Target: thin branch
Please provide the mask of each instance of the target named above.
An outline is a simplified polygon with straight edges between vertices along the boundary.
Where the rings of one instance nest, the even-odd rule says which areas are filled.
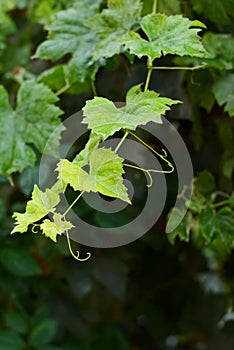
[[[199,69],[205,68],[208,65],[204,63],[204,64],[197,66],[192,67],[180,66],[182,67],[178,66],[173,66],[175,67],[171,66],[172,67],[168,66],[169,67],[165,66],[164,67],[162,66],[152,67],[152,70],[186,70],[193,71]]]

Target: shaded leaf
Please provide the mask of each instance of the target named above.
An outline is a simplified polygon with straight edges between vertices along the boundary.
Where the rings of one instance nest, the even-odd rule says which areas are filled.
[[[49,138],[56,128],[56,135],[47,147],[47,153],[54,155],[58,152],[60,134],[64,128],[58,116],[63,113],[54,103],[59,100],[47,87],[42,84],[37,84],[32,81],[25,81],[21,86],[18,92],[17,99],[17,105],[14,111],[8,101],[8,96],[4,87],[0,86],[0,149],[1,153],[0,166],[0,173],[8,175],[16,171],[21,171],[28,166],[34,165],[36,156],[33,150],[28,144],[33,144],[42,154]]]
[[[199,225],[202,235],[207,242],[211,242],[213,239],[217,238],[221,240],[224,244],[227,243],[227,247],[228,245],[230,250],[234,239],[234,221],[233,212],[230,208],[226,207],[223,208],[216,213],[210,206],[207,206],[202,214],[198,218]]]
[[[122,39],[124,34],[125,34],[129,31],[139,18],[141,13],[141,4],[139,0],[108,0],[108,9],[104,9],[101,13],[96,15],[86,22],[89,27],[95,32],[96,32],[100,40],[93,54],[93,59],[97,60],[104,57],[111,57],[116,54],[120,54],[120,47],[124,42]]]
[[[60,59],[66,54],[70,54],[73,56],[64,68],[66,78],[71,85],[78,81],[83,81],[92,75],[92,72],[97,69],[90,62],[92,53],[95,48],[98,41],[96,34],[87,27],[84,23],[85,20],[92,16],[98,11],[99,1],[94,1],[90,0],[85,2],[79,2],[72,8],[60,12],[56,14],[55,19],[49,29],[49,33],[48,40],[44,41],[38,48],[34,57],[45,59],[49,59],[53,61]]]
[[[199,193],[204,196],[209,196],[214,192],[215,192],[216,187],[215,180],[214,176],[207,170],[203,170],[205,171],[200,172],[196,178],[195,183],[195,191]]]
[[[37,264],[35,260],[30,252],[16,247],[10,247],[6,248],[3,248],[0,252],[0,259],[3,266],[9,271],[13,274],[20,277],[28,277],[37,275],[40,273],[40,269]]]
[[[158,0],[157,11],[157,12],[164,13],[167,15],[173,15],[181,13],[181,7],[180,0]],[[145,15],[152,13],[153,4],[154,0],[144,0],[143,3],[143,9],[142,14]]]
[[[5,350],[24,350],[26,345],[23,340],[16,332],[8,331],[1,331],[0,334],[0,340],[1,348]]]
[[[8,310],[5,315],[5,322],[7,326],[8,327],[18,333],[26,333],[26,332],[28,328],[27,320],[21,313],[14,311],[12,311]]]
[[[221,24],[227,25],[232,23],[230,17],[234,17],[234,0],[201,0],[203,1],[197,0],[190,0],[192,6],[195,11],[200,14],[202,13],[204,16],[214,22]]]
[[[29,343],[33,346],[41,346],[49,344],[52,341],[55,336],[57,329],[57,324],[56,320],[52,319],[46,319],[41,322],[34,327],[29,337]]]
[[[232,118],[234,115],[234,74],[229,74],[216,82],[213,87],[213,91],[219,105],[221,106],[225,104],[224,111],[227,112]]]

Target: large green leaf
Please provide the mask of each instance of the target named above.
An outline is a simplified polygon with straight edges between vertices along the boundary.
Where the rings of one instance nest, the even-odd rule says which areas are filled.
[[[201,13],[207,18],[216,23],[221,24],[227,25],[232,23],[230,17],[234,17],[234,0],[214,0],[216,1],[210,0],[190,0],[192,6],[195,11],[200,14]]]
[[[151,121],[158,123],[162,123],[160,115],[164,115],[166,111],[169,110],[171,105],[179,103],[181,101],[172,100],[168,98],[161,97],[154,91],[146,91],[142,92],[140,89],[140,84],[131,88],[128,92],[126,98],[126,106],[120,108],[116,108],[115,104],[106,98],[96,97],[92,100],[88,101],[83,109],[85,117],[83,122],[88,124],[89,128],[94,132],[102,137],[103,140],[114,134],[117,130],[124,129],[135,130],[138,125],[144,125]]]
[[[29,144],[33,144],[42,153],[47,142],[52,133],[56,130],[56,137],[53,137],[53,141],[47,146],[47,152],[53,155],[58,153],[60,134],[64,128],[58,116],[63,113],[54,103],[59,99],[47,87],[42,84],[37,84],[32,81],[26,81],[21,86],[18,92],[17,99],[17,105],[14,111],[8,101],[8,96],[4,87],[0,86],[0,150],[1,154],[0,165],[0,174],[8,175],[16,171],[21,171],[28,166],[34,165],[35,158],[35,153]]]
[[[225,104],[224,110],[232,117],[234,116],[234,74],[229,74],[216,82],[213,87],[213,91],[219,105],[221,106]]]
[[[14,213],[13,216],[16,220],[16,225],[11,232],[12,234],[16,232],[22,233],[27,231],[29,225],[34,223],[41,219],[49,213],[54,211],[54,207],[59,203],[60,199],[58,193],[52,189],[48,189],[43,193],[35,184],[32,196],[32,200],[28,201],[25,213]]]
[[[140,0],[108,0],[108,9],[103,10],[101,13],[96,15],[86,22],[89,27],[95,32],[96,32],[100,40],[93,54],[93,58],[96,60],[105,57],[110,57],[116,54],[120,53],[120,47],[123,42],[123,35],[127,33],[137,21],[139,19],[141,12],[141,5]]]
[[[127,190],[123,183],[122,175],[124,172],[122,162],[123,164],[123,159],[118,156],[115,152],[110,149],[102,148],[97,148],[92,151],[89,157],[88,166],[89,164],[89,173],[82,169],[80,165],[72,163],[65,159],[61,160],[58,165],[59,179],[63,180],[65,183],[70,185],[77,191],[94,192],[98,192],[104,195],[120,199],[129,203],[131,202],[128,197]]]
[[[181,15],[167,16],[164,14],[156,14],[154,15],[148,15],[143,18],[141,24],[142,29],[147,36],[148,40],[142,38],[139,34],[132,31],[124,37],[125,46],[130,49],[130,52],[136,55],[140,58],[143,56],[148,56],[152,63],[155,59],[167,54],[175,54],[181,56],[187,55],[191,56],[202,57],[206,57],[206,52],[197,33],[202,29],[195,28],[198,27],[205,28],[204,24],[198,21],[191,21],[187,18],[182,17]]]
[[[55,19],[49,30],[48,40],[44,41],[38,48],[34,57],[38,57],[44,59],[57,60],[70,53],[73,56],[65,67],[65,75],[70,84],[72,84],[78,81],[83,81],[92,74],[93,70],[97,69],[90,63],[92,53],[95,48],[98,41],[96,34],[85,25],[84,21],[95,14],[98,10],[100,1],[89,0],[85,2],[78,2],[74,7],[60,12],[56,14]]]

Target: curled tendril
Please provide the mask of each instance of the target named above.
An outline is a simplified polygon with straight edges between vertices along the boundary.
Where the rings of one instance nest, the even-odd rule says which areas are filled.
[[[67,230],[66,229],[66,234],[68,245],[69,250],[74,259],[75,259],[82,262],[86,261],[91,257],[91,253],[89,252],[85,253],[87,254],[87,257],[82,259],[83,258],[79,258],[79,251],[75,252],[77,253],[77,255],[74,253],[71,247],[70,238]]]
[[[40,229],[40,225],[38,224],[34,224],[31,229],[32,232],[36,234],[39,233]]]
[[[167,159],[167,153],[165,149],[162,149],[163,154],[158,153],[156,150],[155,150],[149,145],[145,142],[138,136],[132,132],[130,131],[129,133],[141,143],[150,150],[164,161],[168,164],[167,165],[171,168],[171,170],[165,171],[156,170],[152,169],[147,170],[150,172],[165,173],[172,173],[174,171],[174,167],[172,163]]]

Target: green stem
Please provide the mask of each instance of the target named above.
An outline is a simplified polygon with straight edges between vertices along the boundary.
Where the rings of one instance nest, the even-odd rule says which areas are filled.
[[[168,171],[152,169],[147,169],[140,167],[125,163],[123,163],[123,165],[134,169],[143,171],[143,172],[147,173],[148,177],[149,175],[150,183],[146,185],[148,186],[146,187],[151,187],[153,183],[153,181],[152,177],[150,173],[152,172],[157,173],[171,173],[175,170],[173,169],[172,169]]]
[[[63,219],[75,204],[81,197],[84,193],[84,192],[83,190],[71,204],[67,209],[62,216]]]
[[[77,255],[75,255],[71,247],[70,238],[67,230],[66,229],[66,234],[68,245],[69,250],[71,254],[76,260],[80,261],[84,262],[82,261],[86,261],[91,257],[91,253],[89,252],[85,253],[87,254],[87,257],[82,259],[80,258],[79,257],[79,251],[77,251]]]
[[[152,14],[156,14],[157,8],[157,0],[154,0],[153,5]]]
[[[129,131],[127,130],[122,138],[117,146],[116,145],[115,152],[117,152],[122,145],[125,140],[129,134]]]
[[[155,69],[160,70],[188,70],[193,71],[199,69],[205,68],[208,65],[204,63],[204,64],[198,66],[192,67],[179,66],[169,67],[170,66],[166,67],[167,66],[163,67],[152,67],[152,70],[157,70]]]
[[[149,85],[153,69],[152,65],[149,59],[148,58],[147,64],[148,70],[145,86],[144,91],[148,90]]]
[[[159,153],[146,143],[139,137],[137,135],[130,131],[129,133],[140,142],[146,147],[149,149],[155,154],[168,164],[169,167],[170,165],[171,170],[167,172],[172,173],[174,171],[174,167],[171,162],[167,159],[166,160],[167,154],[167,153],[163,148],[162,150],[164,154],[165,155],[162,155]]]
[[[66,83],[66,85],[59,90],[57,91],[55,95],[58,96],[65,92],[66,91],[70,88],[70,85]]]
[[[227,204],[229,204],[229,200],[223,200],[223,201],[210,205],[214,208],[215,208],[226,205]]]

